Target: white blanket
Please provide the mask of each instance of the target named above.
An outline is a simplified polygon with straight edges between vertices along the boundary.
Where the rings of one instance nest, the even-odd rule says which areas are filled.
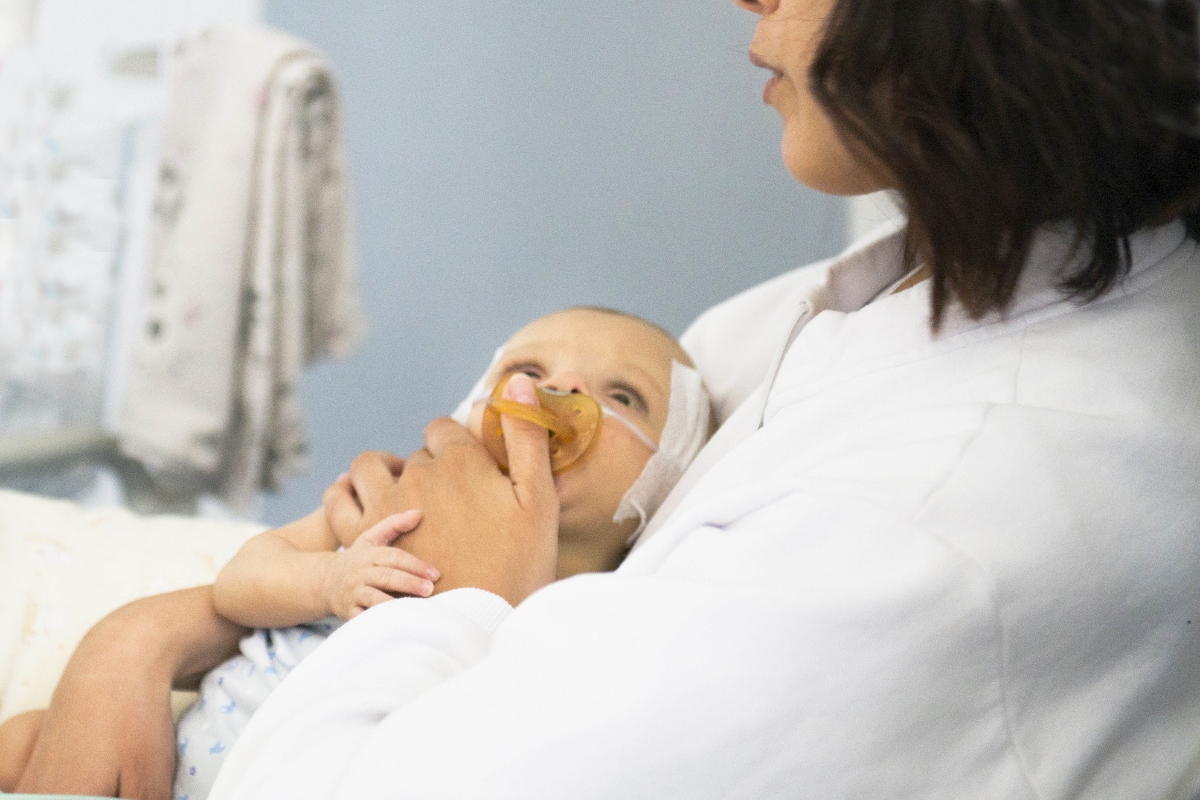
[[[144,320],[125,382],[117,426],[124,451],[143,462],[160,485],[178,492],[215,491],[237,508],[245,508],[258,490],[273,487],[305,465],[306,442],[297,387],[302,367],[317,358],[350,352],[363,333],[352,247],[352,231],[337,98],[327,64],[307,44],[288,35],[256,26],[213,30],[184,42],[176,59],[172,106],[165,132],[153,254],[145,289]]]
[[[46,707],[61,672],[79,640],[96,621],[122,604],[152,594],[212,583],[218,571],[248,538],[263,530],[260,525],[164,516],[142,517],[120,509],[86,509],[69,502],[0,490],[0,722],[24,710]]]

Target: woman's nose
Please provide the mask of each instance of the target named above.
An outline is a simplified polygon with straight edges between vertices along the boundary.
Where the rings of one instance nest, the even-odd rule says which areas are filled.
[[[566,371],[552,374],[548,376],[539,383],[540,387],[566,393],[581,393],[588,394],[588,388],[585,380],[580,373]]]
[[[753,13],[763,16],[771,13],[777,9],[781,0],[735,0],[735,4],[744,9]]]

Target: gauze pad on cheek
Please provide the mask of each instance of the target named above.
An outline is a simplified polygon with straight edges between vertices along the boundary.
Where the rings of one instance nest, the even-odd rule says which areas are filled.
[[[450,417],[464,426],[467,426],[473,406],[478,402],[485,400],[488,395],[486,383],[492,370],[502,357],[504,352],[504,346],[496,348],[490,363],[464,400],[459,404]]]
[[[649,519],[663,502],[708,438],[711,411],[710,399],[697,370],[673,361],[668,415],[658,447],[637,479],[624,495],[613,518],[618,523],[631,519],[639,519],[639,525],[629,539],[630,545],[645,527]]]

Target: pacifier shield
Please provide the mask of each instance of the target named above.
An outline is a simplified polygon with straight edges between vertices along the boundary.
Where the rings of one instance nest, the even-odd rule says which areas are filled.
[[[552,474],[556,475],[576,464],[593,443],[602,423],[602,411],[597,401],[588,395],[580,393],[567,393],[535,387],[540,406],[537,408],[503,398],[503,392],[511,375],[497,384],[483,412],[482,427],[482,443],[506,474],[509,468],[500,417],[503,413],[524,419],[547,429],[550,438],[549,447]]]

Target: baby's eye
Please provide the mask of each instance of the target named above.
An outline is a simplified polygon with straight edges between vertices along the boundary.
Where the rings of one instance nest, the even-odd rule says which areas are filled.
[[[646,411],[646,406],[645,402],[639,393],[630,387],[617,386],[609,390],[608,397],[614,402],[625,407],[641,411]]]
[[[613,392],[610,396],[613,400],[622,405],[629,407],[633,407],[635,404],[634,398],[628,393],[619,391],[617,392]]]
[[[509,365],[505,367],[502,373],[502,377],[509,377],[515,374],[522,373],[536,381],[543,379],[545,377],[545,373],[541,366],[536,363],[523,362]]]

